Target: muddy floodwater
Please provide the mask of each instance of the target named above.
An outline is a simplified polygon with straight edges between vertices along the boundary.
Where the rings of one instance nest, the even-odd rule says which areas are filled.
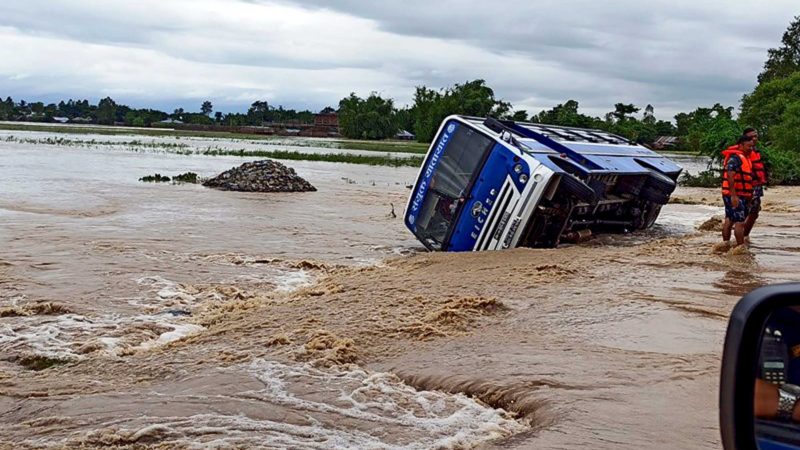
[[[722,212],[717,189],[679,189],[653,229],[630,235],[598,236],[577,246],[460,254],[427,253],[405,229],[400,218],[416,169],[297,161],[285,162],[319,189],[310,193],[274,194],[220,192],[197,185],[143,184],[137,178],[155,173],[171,176],[191,170],[206,178],[253,159],[125,151],[112,145],[40,145],[17,139],[0,139],[0,448],[251,448],[609,448],[718,448],[717,395],[720,357],[728,313],[742,294],[763,284],[800,279],[800,189],[770,188],[748,253],[713,253],[718,231],[698,231],[698,226]],[[55,136],[28,132],[25,138]]]

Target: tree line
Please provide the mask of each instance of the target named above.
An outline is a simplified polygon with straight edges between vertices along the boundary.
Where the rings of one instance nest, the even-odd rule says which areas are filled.
[[[190,124],[207,125],[248,126],[261,126],[267,123],[313,123],[314,113],[308,110],[297,111],[293,109],[287,109],[280,105],[276,107],[265,101],[254,101],[245,113],[230,113],[214,112],[212,102],[208,100],[202,102],[198,112],[190,112],[178,107],[171,113],[154,109],[136,109],[116,102],[110,97],[103,98],[95,105],[85,99],[61,101],[57,103],[29,102],[22,100],[16,101],[9,96],[4,100],[0,99],[0,120],[14,121],[53,122],[58,118],[65,118],[73,122],[82,122],[106,125],[122,124],[128,126],[149,127],[156,123],[170,119]],[[321,112],[334,111],[329,106]]]

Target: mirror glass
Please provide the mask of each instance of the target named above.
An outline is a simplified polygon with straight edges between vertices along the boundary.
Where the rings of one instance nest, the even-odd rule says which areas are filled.
[[[766,322],[761,336],[754,402],[755,430],[759,450],[786,449],[800,449],[800,305],[780,308],[772,312]]]

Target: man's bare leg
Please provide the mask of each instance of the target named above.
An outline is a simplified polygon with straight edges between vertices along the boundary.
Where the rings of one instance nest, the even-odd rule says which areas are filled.
[[[747,217],[744,223],[744,236],[748,238],[753,228],[755,223],[759,216],[759,211],[752,211]]]
[[[731,232],[734,224],[730,218],[726,217],[723,222],[722,227],[722,235],[723,241],[728,242],[730,241],[731,236]]]
[[[745,245],[745,234],[744,236],[745,227],[744,222],[740,222],[733,225],[733,231],[736,241],[737,245]]]

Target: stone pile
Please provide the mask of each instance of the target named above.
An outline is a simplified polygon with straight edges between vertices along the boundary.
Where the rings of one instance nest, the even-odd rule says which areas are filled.
[[[203,182],[204,186],[223,190],[253,192],[297,192],[316,191],[316,188],[303,178],[299,177],[293,169],[273,160],[260,160],[262,161],[249,162],[224,172],[217,176]]]

